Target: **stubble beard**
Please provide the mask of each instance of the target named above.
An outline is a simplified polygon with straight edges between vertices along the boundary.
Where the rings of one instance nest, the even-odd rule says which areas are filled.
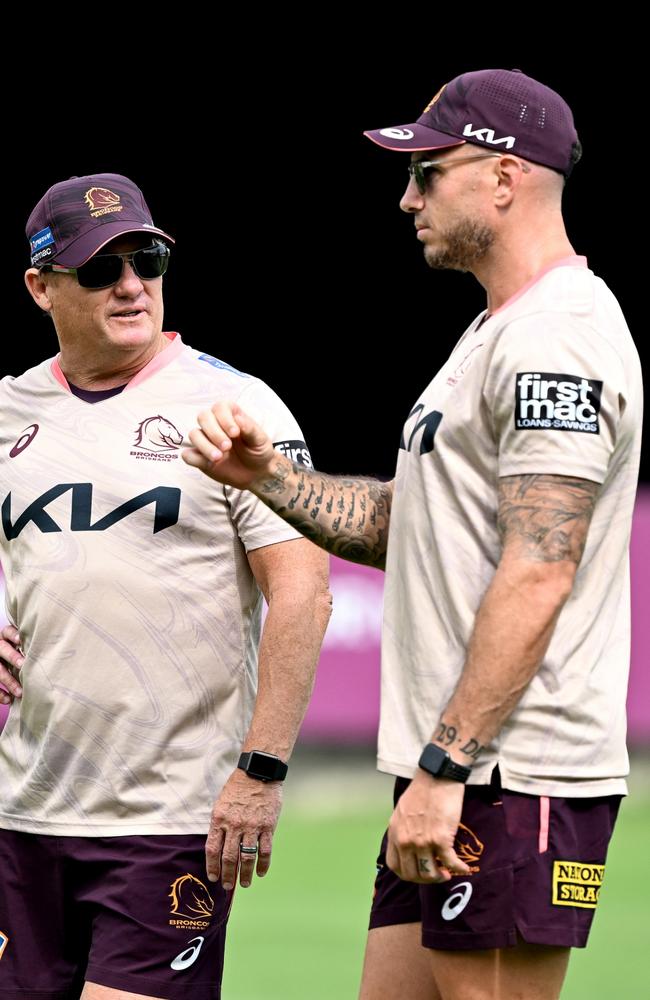
[[[425,247],[424,254],[428,266],[434,269],[451,269],[465,272],[471,271],[476,263],[483,259],[495,242],[495,233],[490,227],[482,223],[466,219],[458,222],[441,235],[442,247]]]

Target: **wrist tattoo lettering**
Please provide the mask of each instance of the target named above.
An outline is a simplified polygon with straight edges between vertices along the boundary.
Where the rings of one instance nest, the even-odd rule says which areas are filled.
[[[474,737],[467,739],[460,736],[456,727],[441,722],[435,737],[437,741],[449,747],[455,744],[461,744],[459,747],[460,752],[465,754],[473,760],[477,760],[484,747]]]

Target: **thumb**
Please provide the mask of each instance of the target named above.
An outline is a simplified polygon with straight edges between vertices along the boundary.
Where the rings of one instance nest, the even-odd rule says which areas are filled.
[[[237,412],[233,412],[233,417],[239,428],[240,432],[239,437],[241,442],[250,448],[258,451],[263,450],[265,446],[270,445],[270,439],[267,433],[247,414],[238,408]]]

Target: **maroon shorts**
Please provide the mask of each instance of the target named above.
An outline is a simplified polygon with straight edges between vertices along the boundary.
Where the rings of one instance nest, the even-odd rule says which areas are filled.
[[[0,997],[4,1000],[77,1000],[85,980],[109,987],[174,1000],[216,1000],[220,997],[226,925],[233,893],[224,891],[220,883],[208,883],[205,868],[205,836],[55,837],[0,830]]]
[[[424,886],[400,880],[386,865],[386,835],[382,842],[369,928],[405,923],[422,922],[422,942],[425,947],[446,950],[488,949],[516,945],[518,933],[526,942],[546,945],[585,947],[603,879],[606,856],[621,797],[577,798],[539,797],[500,789],[497,783],[489,786],[467,786],[455,851],[470,866],[470,875],[455,875],[449,882]],[[395,788],[395,803],[410,782],[398,777]]]

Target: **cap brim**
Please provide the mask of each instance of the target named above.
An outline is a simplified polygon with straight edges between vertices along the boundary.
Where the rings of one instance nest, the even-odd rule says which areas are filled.
[[[417,123],[409,124],[377,130],[365,131],[363,134],[376,144],[384,148],[400,151],[423,151],[431,149],[448,148],[466,144],[465,140],[434,130]]]
[[[132,220],[123,219],[119,221],[98,225],[95,229],[83,234],[74,241],[61,253],[53,255],[51,260],[63,266],[79,268],[108,243],[118,236],[133,233],[145,233],[155,236],[159,236],[173,244],[175,240],[163,231],[153,226],[146,225]]]

